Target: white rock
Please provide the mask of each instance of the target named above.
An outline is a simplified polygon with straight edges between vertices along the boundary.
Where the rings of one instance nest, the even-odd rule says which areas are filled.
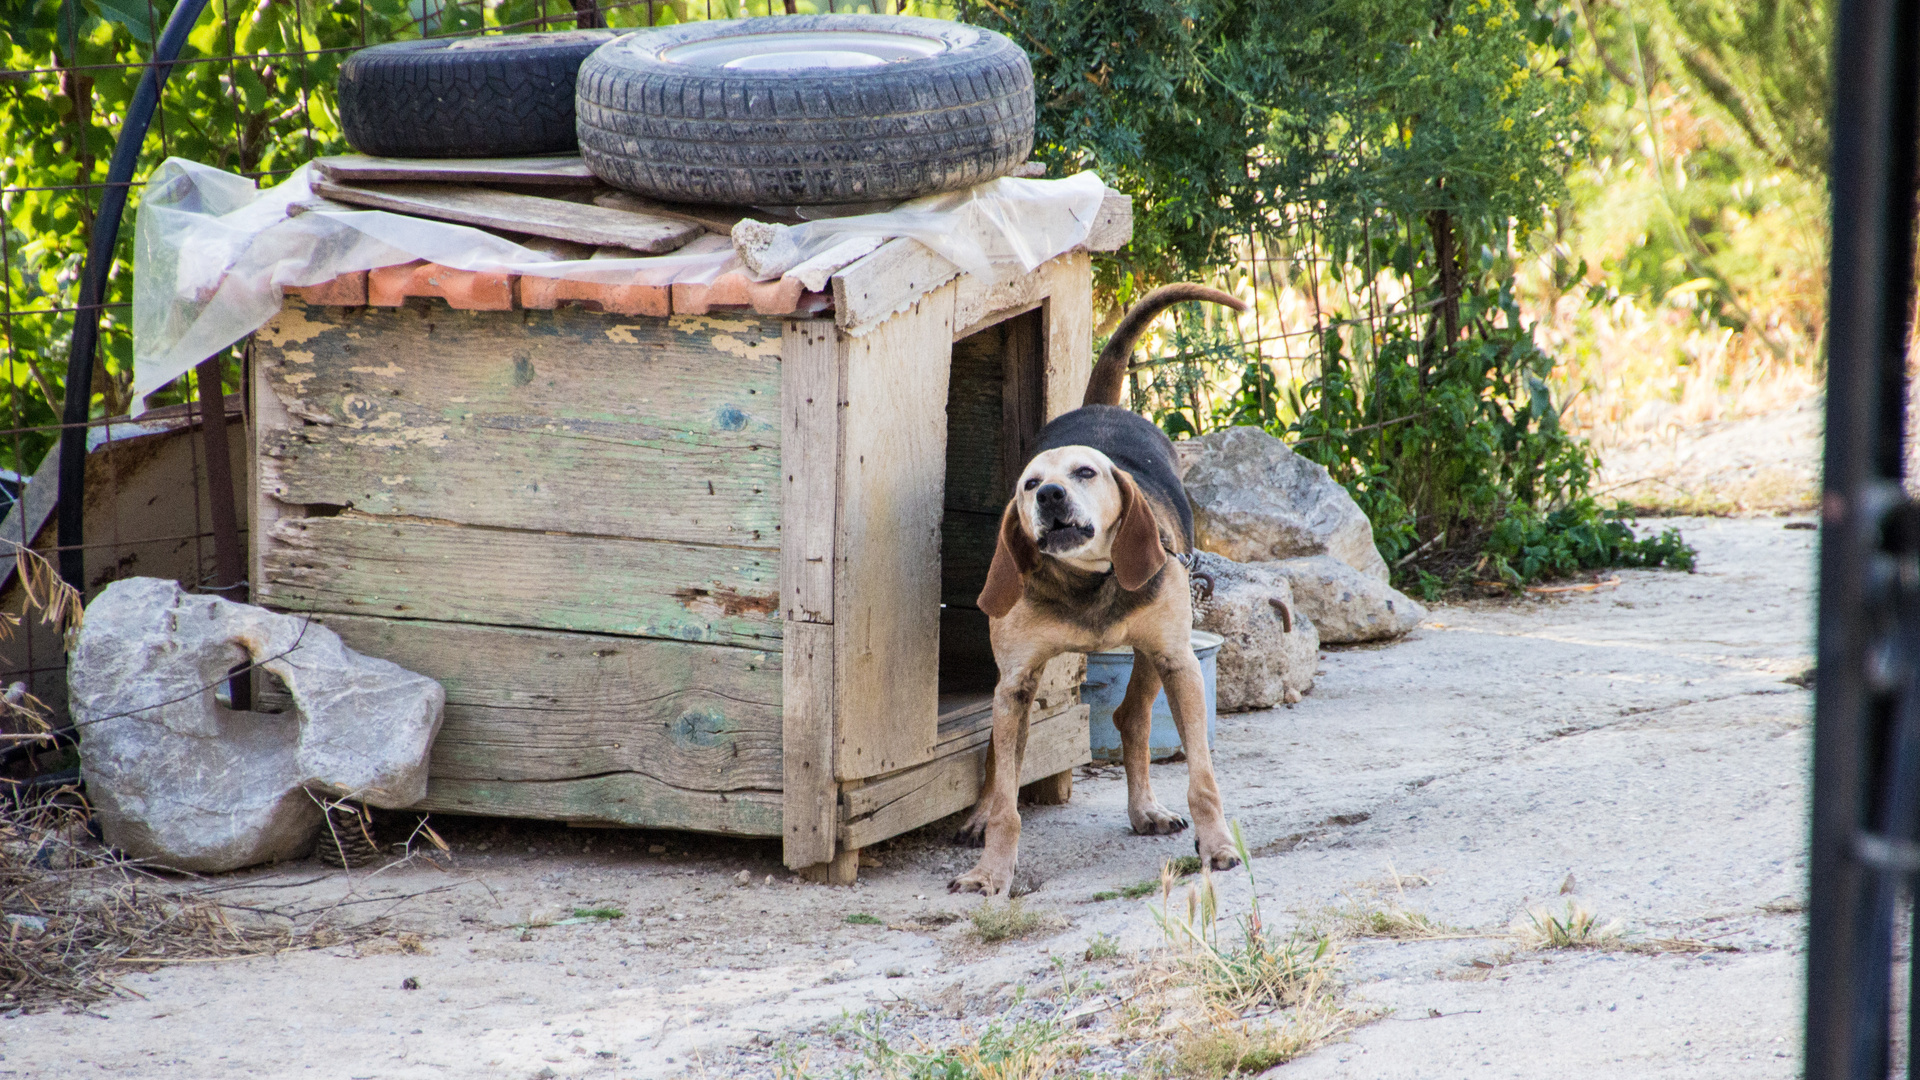
[[[1328,554],[1383,583],[1388,579],[1388,569],[1374,544],[1371,523],[1343,487],[1322,466],[1296,454],[1281,440],[1254,427],[1234,427],[1182,443],[1177,457],[1186,467],[1183,482],[1194,510],[1198,548],[1244,563]]]
[[[381,808],[405,808],[426,795],[428,751],[441,723],[445,692],[436,681],[347,649],[331,630],[298,617],[184,591],[173,581],[135,577],[112,583],[89,605],[69,667],[71,709],[82,737],[82,773],[107,841],[133,857],[180,870],[221,871],[308,853],[322,821],[314,796],[349,797]],[[295,710],[282,715],[233,711],[216,703],[214,689],[232,667],[250,659],[281,679],[292,696]]]
[[[1318,658],[1319,636],[1315,625],[1296,605],[1288,578],[1267,564],[1241,564],[1204,551],[1198,555],[1197,572],[1209,575],[1213,581],[1212,596],[1195,607],[1195,627],[1220,635],[1224,639],[1216,658],[1216,700],[1218,712],[1234,712],[1296,702],[1312,688]]]
[[[1385,640],[1402,636],[1416,627],[1428,616],[1425,607],[1386,584],[1356,570],[1340,560],[1327,555],[1288,559],[1265,564],[1290,581],[1295,602],[1317,626],[1322,643],[1350,643]]]

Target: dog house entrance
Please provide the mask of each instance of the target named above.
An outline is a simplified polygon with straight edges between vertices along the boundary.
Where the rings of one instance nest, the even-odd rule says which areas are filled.
[[[976,606],[996,545],[1001,514],[1034,447],[1044,416],[1044,312],[1037,308],[993,324],[953,343],[947,412],[947,447],[942,545],[942,608],[939,667],[940,725],[944,733],[956,726],[970,726],[989,713],[997,674],[989,642],[987,618]]]

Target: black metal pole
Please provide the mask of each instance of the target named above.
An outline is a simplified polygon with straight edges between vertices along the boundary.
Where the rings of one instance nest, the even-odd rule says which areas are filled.
[[[81,280],[67,366],[60,446],[58,524],[60,574],[67,583],[84,593],[86,586],[84,548],[84,490],[92,379],[105,287],[133,175],[163,87],[207,0],[179,0],[154,48],[152,59],[142,74],[115,145]]]
[[[1899,615],[1920,600],[1910,514],[1902,486],[1907,334],[1913,296],[1916,52],[1920,10],[1912,0],[1842,0],[1835,38],[1831,184],[1832,212],[1826,439],[1821,543],[1805,1067],[1808,1078],[1885,1078],[1889,1068],[1893,898],[1914,868],[1912,784],[1916,695],[1911,614]]]

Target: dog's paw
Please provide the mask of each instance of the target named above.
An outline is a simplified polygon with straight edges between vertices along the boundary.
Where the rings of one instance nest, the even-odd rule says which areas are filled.
[[[1187,829],[1190,824],[1186,818],[1169,810],[1156,802],[1139,809],[1130,808],[1129,815],[1133,830],[1139,835],[1168,835]]]
[[[948,887],[950,893],[977,893],[992,897],[1004,897],[1008,894],[1012,876],[1010,872],[999,872],[978,864],[973,870],[950,881]]]
[[[952,837],[952,843],[957,846],[980,848],[984,846],[985,840],[985,829],[984,824],[977,825],[970,821],[961,826]]]
[[[1201,839],[1196,837],[1194,845],[1196,854],[1213,870],[1218,871],[1230,870],[1240,865],[1240,861],[1232,844],[1228,843],[1218,843],[1203,846]],[[1211,847],[1210,851],[1204,848]]]

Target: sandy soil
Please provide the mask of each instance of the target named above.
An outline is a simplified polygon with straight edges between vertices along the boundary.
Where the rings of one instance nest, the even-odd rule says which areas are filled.
[[[1395,646],[1328,651],[1317,690],[1298,706],[1221,718],[1216,749],[1227,805],[1255,850],[1254,879],[1267,911],[1288,922],[1373,893],[1485,938],[1350,944],[1344,968],[1351,1001],[1388,1010],[1385,1017],[1276,1071],[1284,1077],[1786,1077],[1796,1072],[1809,694],[1784,680],[1809,664],[1813,534],[1773,517],[1674,521],[1700,549],[1699,572],[1622,571],[1618,587],[1564,599],[1435,608],[1430,622]],[[233,897],[268,908],[344,903],[342,916],[387,918],[395,933],[367,945],[261,959],[174,965],[126,979],[127,996],[79,1013],[45,1013],[0,1020],[0,1076],[594,1077],[773,1076],[778,1056],[830,1077],[860,1048],[830,1022],[874,1008],[895,1033],[940,1044],[1002,1016],[1044,1015],[1123,983],[1132,964],[1161,943],[1146,900],[1093,900],[1093,893],[1153,877],[1191,841],[1130,835],[1118,773],[1088,769],[1068,805],[1028,810],[1022,864],[1044,879],[1028,903],[1058,917],[1058,929],[993,947],[974,942],[963,918],[974,906],[943,887],[971,858],[934,827],[884,846],[851,890],[804,885],[780,868],[775,844],[439,818],[455,854],[445,868],[416,862],[375,874],[291,864],[222,879]],[[1576,899],[1638,940],[1697,938],[1736,952],[1519,951],[1499,935],[1533,904],[1563,905],[1569,873]],[[1107,1046],[1082,1063],[1105,1075],[1142,1075],[1147,1048]],[[623,917],[526,930],[587,907],[617,907]],[[1080,955],[1094,934],[1114,934],[1122,955],[1090,965]],[[1162,799],[1183,798],[1182,766],[1158,766]],[[1244,910],[1246,877],[1224,881],[1226,909]],[[1098,1042],[1113,1013],[1095,1015],[1086,1037]],[[873,914],[883,925],[848,925],[853,913]]]

